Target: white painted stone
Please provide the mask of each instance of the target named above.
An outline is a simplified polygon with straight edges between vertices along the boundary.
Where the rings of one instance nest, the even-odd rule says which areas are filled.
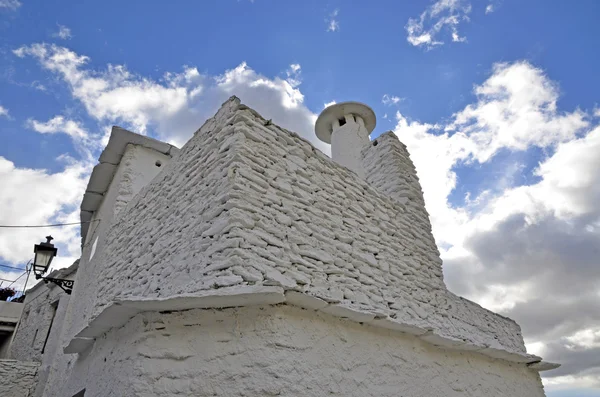
[[[447,337],[442,336],[430,331],[423,335],[419,336],[419,338],[427,342],[437,346],[448,348],[455,348],[459,349],[466,344],[464,341]]]
[[[308,294],[302,293],[295,291],[291,290],[285,292],[286,303],[306,309],[311,310],[319,310],[324,308],[330,305],[325,301],[316,297],[312,296]]]
[[[79,338],[96,338],[101,336],[112,328],[121,326],[142,310],[135,307],[126,306],[119,302],[115,302],[108,306],[96,317],[89,323],[87,327],[82,330],[76,335],[74,339]]]
[[[552,370],[557,368],[560,367],[560,364],[550,362],[540,361],[528,364],[528,367],[532,369],[540,372],[545,371]]]
[[[384,328],[401,332],[413,335],[422,335],[426,333],[427,329],[414,325],[406,323],[401,322],[391,318],[386,318],[380,319],[376,318],[368,322],[373,326],[378,327]]]
[[[0,360],[0,396],[13,397],[26,397],[31,396],[35,388],[35,377],[40,363],[34,362],[29,362],[13,360]]]
[[[359,323],[368,322],[376,317],[372,312],[364,311],[350,305],[338,304],[331,304],[326,307],[320,310],[325,313],[335,316],[335,317],[346,318],[352,321],[359,322]]]
[[[94,345],[95,339],[93,338],[73,338],[69,344],[64,348],[64,354],[82,353],[89,348]]]
[[[121,305],[140,311],[176,311],[200,308],[217,308],[238,307],[258,305],[277,304],[285,300],[284,290],[280,287],[268,286],[245,286],[241,287],[232,287],[206,291],[201,292],[197,295],[181,295],[170,298],[137,298],[133,297],[120,301]]]

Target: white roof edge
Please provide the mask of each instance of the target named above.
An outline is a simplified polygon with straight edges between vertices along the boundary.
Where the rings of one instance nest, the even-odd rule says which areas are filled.
[[[123,128],[117,126],[113,126],[109,140],[106,146],[100,155],[98,164],[94,167],[85,191],[80,208],[80,219],[82,223],[80,231],[83,246],[89,227],[89,222],[93,214],[99,207],[105,194],[109,187],[114,175],[128,144],[132,144],[151,149],[171,157],[179,151],[177,147],[161,141],[129,131]]]

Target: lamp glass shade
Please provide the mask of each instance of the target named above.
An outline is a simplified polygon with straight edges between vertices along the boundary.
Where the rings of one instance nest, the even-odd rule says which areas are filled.
[[[47,247],[42,244],[35,246],[35,256],[33,265],[35,274],[36,273],[44,274],[47,271],[53,258],[56,254],[57,249],[53,247]]]

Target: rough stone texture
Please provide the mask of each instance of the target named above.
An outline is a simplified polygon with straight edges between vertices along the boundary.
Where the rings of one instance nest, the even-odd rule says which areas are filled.
[[[141,313],[121,328],[114,329],[98,340],[90,352],[71,365],[72,374],[48,388],[45,396],[70,396],[85,387],[87,397],[122,396],[322,396],[383,396],[538,397],[544,396],[539,374],[525,365],[496,360],[474,353],[440,349],[409,335],[404,336],[382,329],[356,323],[286,305],[242,308],[197,310],[168,313]]]
[[[61,311],[65,308],[68,302],[68,296],[56,284],[39,282],[35,286],[28,290],[23,305],[23,313],[17,327],[10,351],[10,357],[16,360],[42,362],[42,352],[46,352],[49,347],[51,351],[57,347],[56,333],[52,338],[50,327],[57,324],[60,330],[62,323],[62,316],[57,316],[62,301],[66,298],[66,302],[62,303]],[[72,266],[52,272],[49,277],[57,278],[74,279],[78,264],[77,260]]]
[[[12,360],[0,360],[0,396],[5,397],[26,397],[33,396],[33,392],[35,384],[35,378],[39,363],[33,362],[27,362]]]
[[[468,343],[472,349],[484,349],[492,355],[499,351],[524,354],[525,350],[519,327],[511,320],[488,311],[473,303],[449,293],[443,283],[441,265],[414,169],[403,146],[388,135],[382,139],[393,146],[388,150],[378,149],[382,144],[364,151],[369,184],[333,161],[294,133],[273,125],[235,98],[229,101],[201,128],[163,172],[133,198],[107,232],[106,245],[83,283],[77,283],[74,291],[76,320],[71,336],[77,334],[115,300],[133,297],[162,298],[234,286],[255,285],[278,286],[316,297],[337,306],[326,310],[332,314],[366,313],[374,320],[387,319],[430,332],[428,341],[442,345]],[[376,173],[392,176],[388,183]]]
[[[407,237],[416,242],[412,248],[422,257],[426,258],[422,265],[430,267],[437,281],[441,282],[443,278],[441,268],[442,262],[432,233],[431,226],[419,180],[413,163],[406,147],[393,132],[389,131],[381,135],[362,150],[363,165],[365,170],[367,182],[373,187],[395,200],[405,208],[405,221],[402,225],[404,230],[408,233]]]
[[[72,306],[73,318],[72,335],[77,334],[116,297],[163,297],[238,284],[243,278],[232,274],[220,278],[203,276],[207,261],[216,261],[221,257],[217,239],[208,233],[223,232],[217,228],[227,225],[229,215],[226,208],[228,184],[228,171],[236,151],[225,142],[231,131],[223,130],[223,123],[238,105],[231,103],[219,111],[216,116],[205,123],[202,130],[182,148],[179,156],[175,157],[149,185],[142,189],[119,215],[105,233],[104,243],[98,245],[95,256],[85,268],[85,276],[78,277],[73,293]],[[175,161],[182,157],[186,158],[185,162]]]

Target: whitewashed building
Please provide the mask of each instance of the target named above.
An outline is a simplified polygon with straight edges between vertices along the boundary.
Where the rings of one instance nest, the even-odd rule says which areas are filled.
[[[446,290],[441,265],[416,172],[405,147],[391,131],[370,142],[369,135],[376,123],[370,108],[353,102],[328,107],[316,122],[317,137],[332,144],[332,160],[295,133],[278,127],[232,97],[201,127],[180,151],[169,145],[116,128],[91,177],[81,208],[83,251],[76,269],[74,293],[43,305],[56,305],[43,355],[33,334],[36,323],[31,315],[41,303],[32,301],[28,292],[24,310],[29,315],[21,321],[11,348],[12,359],[42,363],[25,396],[404,396],[545,396],[538,371],[557,367],[526,351],[519,326],[514,321],[489,311]]]

